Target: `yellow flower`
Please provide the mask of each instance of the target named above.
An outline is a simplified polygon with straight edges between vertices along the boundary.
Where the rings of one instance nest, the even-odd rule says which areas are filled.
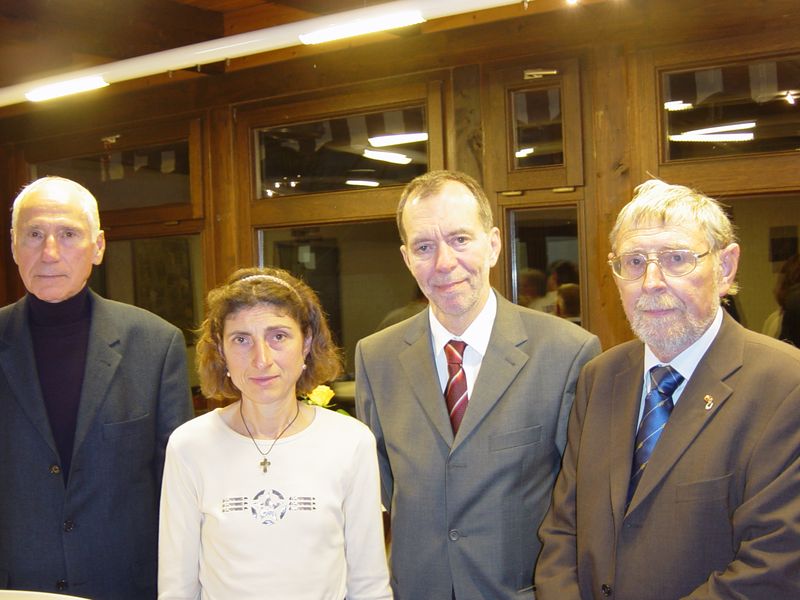
[[[336,393],[327,385],[318,385],[305,397],[308,404],[322,407],[329,408],[330,402]]]

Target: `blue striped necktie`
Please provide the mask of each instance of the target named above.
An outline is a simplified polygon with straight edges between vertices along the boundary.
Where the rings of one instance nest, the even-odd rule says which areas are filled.
[[[651,388],[645,398],[643,415],[636,438],[631,476],[628,495],[628,504],[632,497],[673,408],[672,394],[683,381],[684,377],[670,366],[656,366],[651,369],[649,373]]]

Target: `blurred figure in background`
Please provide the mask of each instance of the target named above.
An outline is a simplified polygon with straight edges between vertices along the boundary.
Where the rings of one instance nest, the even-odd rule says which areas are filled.
[[[577,284],[572,283],[568,283],[559,286],[557,290],[557,294],[556,315],[581,326],[580,288]]]
[[[557,299],[557,290],[560,285],[570,283],[579,284],[579,275],[577,267],[571,261],[565,260],[556,260],[548,267],[547,292],[545,296],[535,300],[528,307],[555,315]]]
[[[786,303],[792,289],[800,288],[800,254],[795,254],[785,261],[780,270],[773,293],[778,306],[776,310],[768,316],[762,328],[762,333],[769,336],[784,339],[781,334]]]

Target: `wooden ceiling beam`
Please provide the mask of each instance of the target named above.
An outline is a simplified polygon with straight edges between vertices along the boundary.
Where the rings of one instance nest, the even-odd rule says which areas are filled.
[[[113,61],[188,45],[224,36],[224,19],[223,14],[165,0],[130,0],[124,1],[88,0],[53,1],[49,0],[0,0],[0,46],[30,44],[42,48],[36,63],[44,62],[43,71],[63,69],[65,56],[82,55],[99,57],[96,62]],[[4,65],[0,65],[0,86],[15,82],[6,74]],[[28,80],[37,76],[28,69]],[[49,55],[56,59],[49,63],[46,59]]]

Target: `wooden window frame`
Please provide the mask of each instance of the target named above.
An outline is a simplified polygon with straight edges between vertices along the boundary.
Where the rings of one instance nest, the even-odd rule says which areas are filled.
[[[577,58],[555,59],[530,57],[512,62],[493,65],[486,71],[487,105],[486,147],[492,150],[487,153],[487,164],[493,176],[493,190],[498,191],[546,189],[580,186],[584,184],[583,165],[579,62]],[[513,169],[513,110],[511,99],[513,92],[539,88],[561,87],[561,101],[564,163],[560,165]],[[524,79],[525,70],[556,70],[554,75],[545,75],[538,79]]]
[[[204,182],[202,153],[203,119],[198,116],[115,127],[78,134],[72,134],[21,144],[20,148],[28,166],[47,161],[99,154],[107,151],[102,139],[110,137],[117,137],[112,149],[119,151],[150,147],[172,142],[187,140],[189,149],[189,181],[190,195],[189,202],[146,207],[100,211],[101,223],[109,239],[127,239],[135,237],[151,237],[201,232],[203,227],[204,205]]]
[[[665,124],[660,104],[663,76],[666,72],[712,68],[717,66],[797,55],[797,46],[790,46],[785,36],[773,36],[766,42],[763,36],[743,36],[719,41],[691,43],[646,50],[639,53],[637,61],[640,75],[632,103],[638,107],[636,123],[642,163],[635,173],[637,182],[654,175],[669,182],[685,184],[713,195],[771,193],[798,189],[798,171],[800,167],[800,151],[667,161],[664,155]]]
[[[394,217],[402,186],[393,186],[377,189],[332,191],[293,196],[289,198],[258,198],[256,188],[254,130],[284,124],[313,121],[352,114],[397,109],[417,105],[425,106],[428,134],[428,170],[444,168],[445,144],[443,97],[443,81],[432,80],[392,85],[384,85],[376,89],[357,89],[348,93],[257,108],[236,110],[235,142],[236,169],[242,213],[242,223],[247,224],[248,236],[242,236],[240,251],[244,264],[251,264],[256,256],[256,230],[265,228],[376,220]]]

